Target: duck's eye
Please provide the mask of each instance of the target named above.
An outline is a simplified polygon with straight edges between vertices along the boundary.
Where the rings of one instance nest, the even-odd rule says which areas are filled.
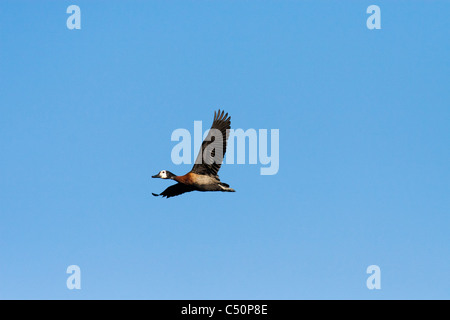
[[[167,172],[164,170],[160,173],[165,174]]]

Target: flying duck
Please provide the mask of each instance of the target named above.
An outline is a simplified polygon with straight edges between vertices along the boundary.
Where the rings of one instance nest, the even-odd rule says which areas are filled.
[[[218,173],[225,155],[229,133],[231,126],[230,116],[220,111],[214,113],[214,117],[212,125],[207,136],[202,143],[200,150],[192,170],[183,176],[177,176],[167,170],[162,170],[156,175],[151,178],[172,179],[178,183],[169,187],[159,194],[151,193],[155,196],[160,196],[169,198],[180,195],[187,192],[196,191],[211,191],[236,192],[227,184],[220,181]]]

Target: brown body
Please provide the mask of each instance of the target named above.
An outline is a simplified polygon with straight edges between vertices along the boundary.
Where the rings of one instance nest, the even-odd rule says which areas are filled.
[[[210,176],[197,174],[190,172],[183,176],[176,176],[172,179],[185,185],[194,187],[197,191],[225,191],[224,187],[228,187],[228,185],[220,182],[220,180]]]
[[[195,176],[199,176],[197,174],[190,172],[185,175],[181,176],[177,176],[173,178],[173,180],[186,185],[194,185],[197,177]]]

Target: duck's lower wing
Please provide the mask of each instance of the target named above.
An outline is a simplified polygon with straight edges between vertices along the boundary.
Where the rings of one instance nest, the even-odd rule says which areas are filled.
[[[184,193],[193,191],[196,189],[191,186],[186,185],[181,183],[177,183],[177,184],[171,186],[166,189],[160,194],[159,195],[154,193],[151,193],[155,196],[161,196],[169,198],[172,197],[180,195]]]

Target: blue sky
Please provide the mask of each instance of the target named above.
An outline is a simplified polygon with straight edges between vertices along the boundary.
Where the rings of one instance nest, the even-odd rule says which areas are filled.
[[[449,299],[450,243],[450,169],[450,90],[449,1],[180,1],[0,1],[0,299]],[[191,193],[171,199],[153,198],[150,192],[162,192],[171,182],[149,178],[163,169],[182,175],[192,166],[172,164],[170,156],[174,145],[170,135],[177,127],[192,130],[194,120],[203,120],[205,130],[218,107],[232,114],[232,128],[280,129],[280,169],[276,176],[260,176],[260,165],[223,165],[219,177],[238,191],[234,193]],[[75,264],[81,268],[81,291],[66,288],[66,267]],[[381,268],[381,291],[366,288],[366,267],[375,264]],[[381,7],[381,30],[366,29],[367,7],[373,3]],[[68,30],[66,8],[73,3],[81,7],[81,30]]]

